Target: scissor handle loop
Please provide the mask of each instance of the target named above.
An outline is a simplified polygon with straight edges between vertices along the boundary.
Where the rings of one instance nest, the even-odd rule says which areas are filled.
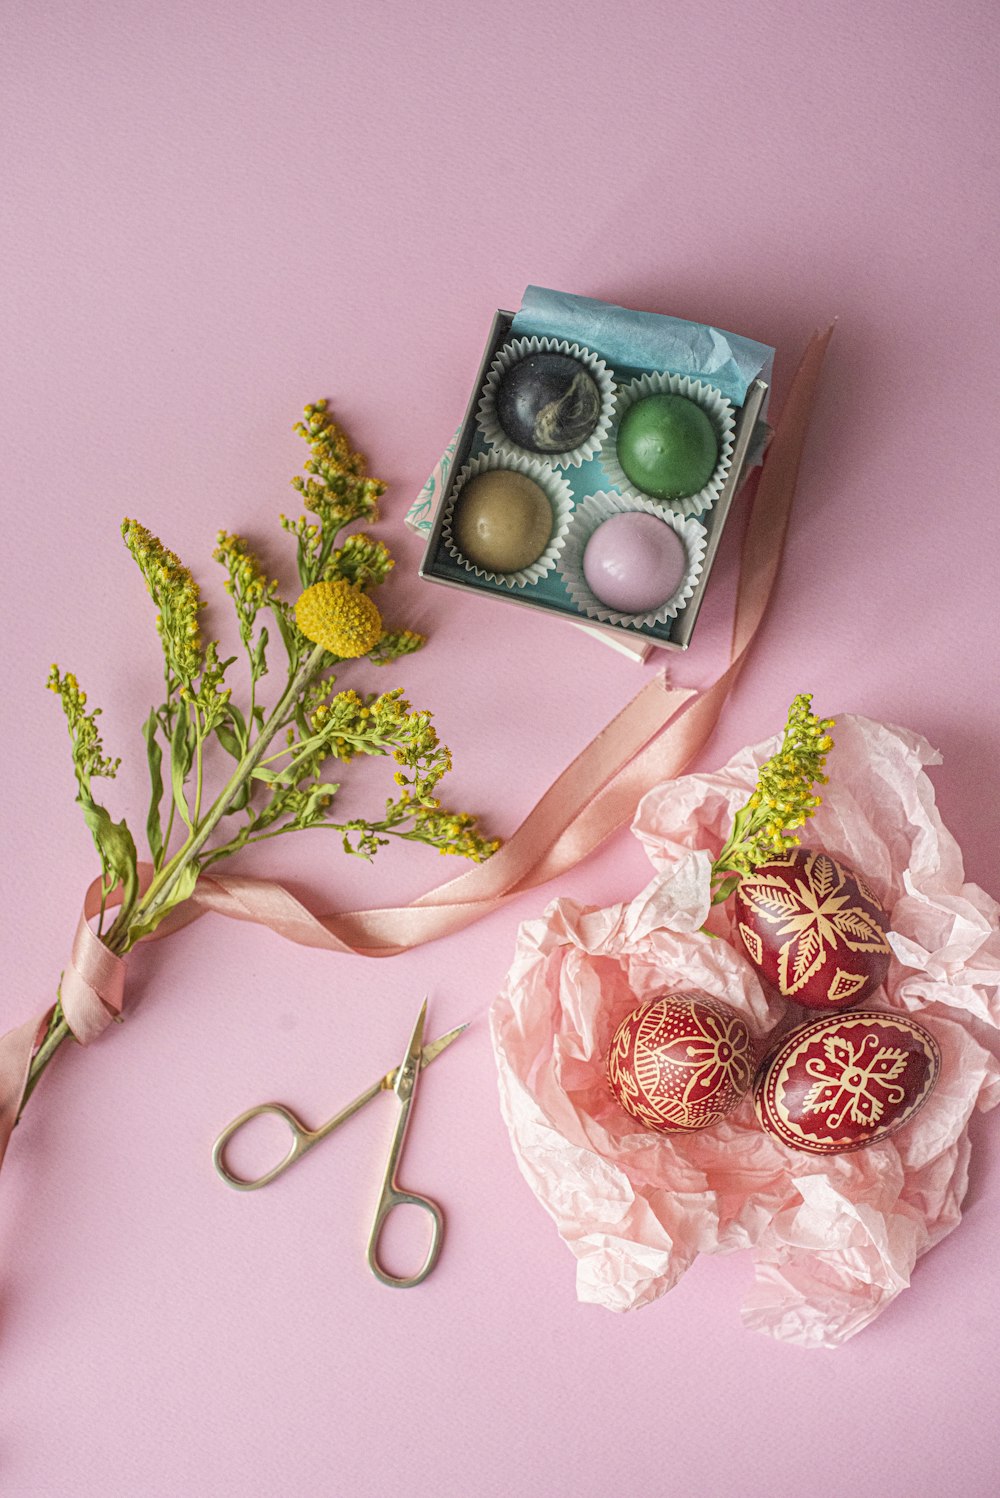
[[[384,1285],[395,1288],[410,1288],[420,1284],[432,1271],[440,1254],[444,1224],[443,1213],[437,1203],[427,1197],[404,1191],[389,1183],[384,1189],[373,1222],[367,1248],[367,1263],[372,1273]],[[413,1276],[394,1276],[382,1267],[378,1259],[378,1242],[385,1223],[392,1211],[401,1204],[418,1207],[430,1215],[432,1223],[430,1244],[424,1262]]]
[[[282,1105],[273,1103],[264,1103],[251,1108],[232,1121],[217,1138],[213,1147],[212,1158],[216,1170],[225,1183],[234,1189],[245,1191],[255,1190],[272,1182],[294,1163],[317,1142],[319,1135],[306,1129],[291,1111]],[[225,1163],[225,1151],[237,1133],[253,1120],[262,1116],[274,1116],[287,1125],[291,1133],[291,1142],[285,1155],[277,1164],[258,1177],[248,1179],[237,1176],[231,1172]]]

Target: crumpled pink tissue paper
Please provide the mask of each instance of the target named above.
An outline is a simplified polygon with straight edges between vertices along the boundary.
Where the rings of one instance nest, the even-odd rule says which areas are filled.
[[[1000,1103],[1000,1068],[994,1055],[1000,1023],[1000,906],[978,887],[965,882],[960,849],[941,821],[925,766],[941,761],[926,741],[913,733],[858,717],[837,718],[822,807],[802,832],[803,845],[822,848],[864,876],[890,914],[892,962],[886,985],[864,1006],[910,1012],[935,1034],[944,1057],[941,1078],[923,1110],[894,1137],[858,1152],[821,1158],[789,1149],[760,1131],[749,1097],[722,1123],[690,1135],[660,1135],[637,1126],[609,1094],[604,1071],[610,1037],[635,1003],[673,989],[700,988],[741,1011],[759,1043],[816,1015],[767,992],[731,941],[729,906],[709,908],[709,871],[735,813],[754,787],[758,765],[779,747],[777,740],[743,750],[718,774],[688,776],[657,787],[642,800],[632,827],[657,872],[632,902],[598,910],[561,899],[520,928],[513,965],[490,1013],[501,1105],[520,1169],[577,1259],[577,1297],[619,1311],[646,1305],[670,1289],[698,1255],[751,1249],[756,1279],[741,1312],[746,1326],[804,1346],[836,1346],[867,1326],[907,1285],[916,1259],[957,1226],[967,1182],[970,1115]],[[700,931],[706,919],[722,941]]]

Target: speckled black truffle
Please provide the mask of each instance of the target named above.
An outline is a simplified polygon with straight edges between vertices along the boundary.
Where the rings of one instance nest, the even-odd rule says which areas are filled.
[[[506,434],[521,447],[533,452],[551,454],[569,451],[585,441],[597,425],[601,412],[601,393],[593,377],[577,359],[564,354],[536,353],[519,360],[502,376],[496,396],[497,418]]]

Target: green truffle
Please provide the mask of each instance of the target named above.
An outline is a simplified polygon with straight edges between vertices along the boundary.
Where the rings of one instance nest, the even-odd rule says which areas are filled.
[[[678,394],[662,393],[643,398],[629,408],[620,423],[617,441],[618,459],[627,478],[639,490],[661,500],[685,498],[698,493],[709,481],[718,463],[719,445],[716,431],[707,413],[695,402]]]

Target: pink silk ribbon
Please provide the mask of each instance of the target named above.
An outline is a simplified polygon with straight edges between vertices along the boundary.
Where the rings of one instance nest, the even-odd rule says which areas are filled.
[[[668,689],[661,676],[648,683],[559,776],[508,841],[492,858],[403,907],[317,915],[279,883],[243,875],[202,875],[192,896],[168,915],[149,940],[168,935],[208,912],[264,925],[298,944],[373,957],[391,956],[463,928],[527,890],[551,881],[579,862],[633,815],[640,798],[652,787],[677,775],[708,740],[765,614],[779,566],[817,382],[832,329],[811,339],[792,383],[759,480],[743,546],[729,666],[701,696],[688,689]],[[99,908],[99,882],[89,888],[59,995],[68,1025],[80,1044],[88,1044],[122,1013],[126,961],[108,950],[88,924]],[[55,1007],[0,1038],[0,1165],[19,1112],[31,1063]],[[153,870],[141,865],[140,878],[147,884]]]

